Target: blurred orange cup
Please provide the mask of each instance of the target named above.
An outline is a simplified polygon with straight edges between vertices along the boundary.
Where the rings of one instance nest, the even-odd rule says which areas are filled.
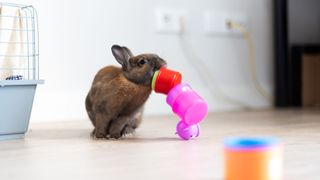
[[[225,141],[224,155],[225,157],[225,180],[283,180],[282,171],[282,159],[283,147],[276,139],[272,138],[230,138]]]

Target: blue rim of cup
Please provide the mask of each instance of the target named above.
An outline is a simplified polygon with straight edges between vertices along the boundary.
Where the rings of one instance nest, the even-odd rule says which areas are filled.
[[[279,140],[273,137],[231,137],[233,138],[228,138],[224,140],[224,147],[228,149],[235,150],[249,150],[269,148],[276,146],[280,144]]]

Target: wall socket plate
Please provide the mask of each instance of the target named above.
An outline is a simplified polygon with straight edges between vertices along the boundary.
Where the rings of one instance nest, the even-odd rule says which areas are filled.
[[[160,33],[173,34],[177,34],[181,32],[182,31],[182,27],[181,22],[184,18],[186,18],[187,11],[186,9],[174,8],[159,8],[155,10],[156,26],[156,31]]]
[[[231,20],[236,22],[248,29],[249,28],[248,23],[248,17],[243,13],[230,12],[226,12],[206,11],[208,12],[204,12],[203,16],[204,24],[204,30],[205,34],[210,35],[241,35],[240,31],[234,29],[230,29],[230,28],[227,23]]]

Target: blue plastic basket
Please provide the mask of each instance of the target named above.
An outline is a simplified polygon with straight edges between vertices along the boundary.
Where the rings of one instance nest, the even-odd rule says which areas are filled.
[[[41,84],[45,81],[41,80],[20,80],[18,81],[0,81],[0,136],[0,140],[9,139],[23,138],[28,128],[29,121],[31,114],[33,102],[37,85],[37,84]]]

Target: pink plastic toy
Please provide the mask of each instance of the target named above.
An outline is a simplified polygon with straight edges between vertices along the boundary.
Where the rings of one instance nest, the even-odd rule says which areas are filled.
[[[172,107],[173,112],[177,114],[186,124],[191,125],[196,124],[203,120],[207,114],[208,110],[208,107],[206,102],[194,91],[191,88],[188,84],[184,83],[183,83],[176,86],[172,89],[169,92],[166,100],[168,104]]]
[[[204,119],[207,114],[208,110],[207,104],[188,84],[184,83],[180,84],[182,79],[182,75],[178,72],[165,68],[161,68],[160,70],[155,72],[153,76],[152,83],[152,89],[158,93],[167,94],[166,102],[172,107],[173,112],[179,116],[181,120],[176,127],[176,132],[182,139],[187,140],[194,138],[199,136],[199,131],[200,131],[198,123]]]
[[[198,124],[193,125],[189,125],[182,121],[181,121],[177,124],[176,129],[177,133],[179,136],[180,137],[185,140],[188,140],[199,136],[200,130],[200,128]]]

